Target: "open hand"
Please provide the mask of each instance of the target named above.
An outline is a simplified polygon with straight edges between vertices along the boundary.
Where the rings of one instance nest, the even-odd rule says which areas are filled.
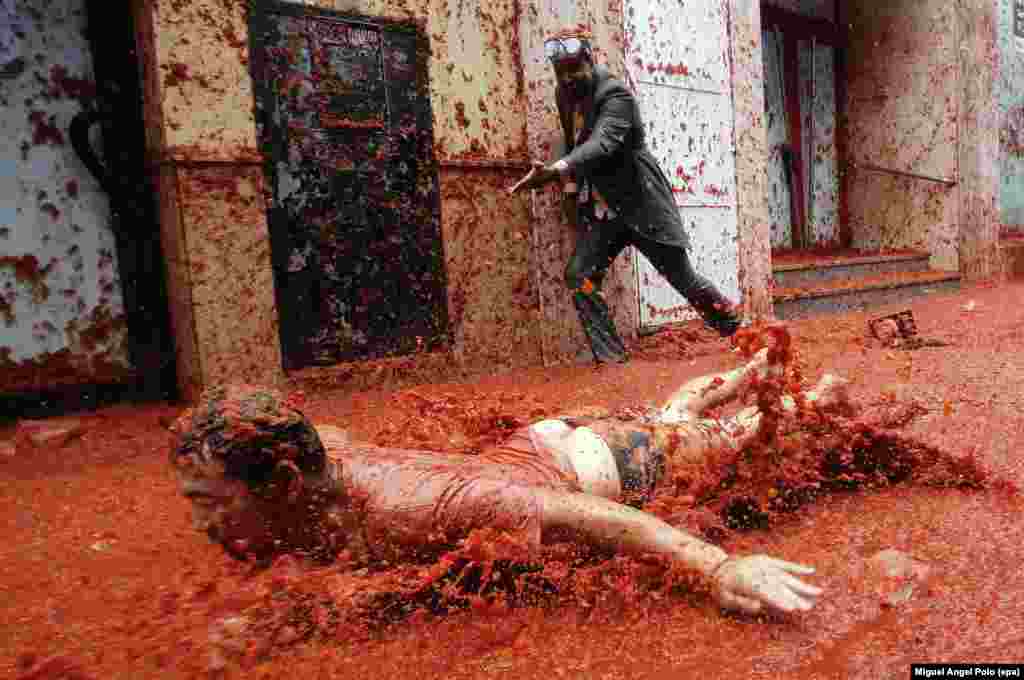
[[[723,608],[751,614],[759,613],[765,608],[781,612],[804,611],[810,610],[823,590],[799,579],[794,574],[809,575],[814,573],[814,568],[763,555],[756,555],[740,558],[731,558],[721,565],[714,574],[714,593],[719,603]]]

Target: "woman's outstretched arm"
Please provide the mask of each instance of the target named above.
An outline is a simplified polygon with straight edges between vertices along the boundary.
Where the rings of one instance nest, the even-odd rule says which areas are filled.
[[[785,612],[810,610],[823,590],[796,578],[814,573],[813,568],[762,555],[734,558],[721,549],[670,525],[652,515],[606,499],[586,494],[544,489],[538,491],[542,504],[542,534],[547,540],[567,533],[593,545],[632,555],[649,554],[663,554],[711,579],[715,597],[723,608],[753,613],[766,609]]]

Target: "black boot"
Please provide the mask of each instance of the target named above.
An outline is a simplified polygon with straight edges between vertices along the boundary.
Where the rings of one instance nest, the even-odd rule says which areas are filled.
[[[574,304],[594,355],[595,360],[599,363],[625,363],[629,358],[624,343],[616,329],[607,304],[602,295],[596,291],[589,294],[577,290],[573,295]]]

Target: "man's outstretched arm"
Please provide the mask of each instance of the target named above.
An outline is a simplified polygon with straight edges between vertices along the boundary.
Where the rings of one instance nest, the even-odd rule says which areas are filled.
[[[722,607],[754,614],[765,609],[785,612],[809,610],[823,590],[798,579],[796,575],[808,575],[814,572],[813,568],[762,555],[734,558],[721,549],[673,527],[652,515],[596,496],[545,489],[539,492],[543,504],[542,531],[545,536],[567,531],[595,545],[628,554],[664,554],[711,579],[715,596]]]

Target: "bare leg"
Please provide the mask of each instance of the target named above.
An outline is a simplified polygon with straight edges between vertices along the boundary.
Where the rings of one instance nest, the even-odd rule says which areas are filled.
[[[746,365],[731,371],[714,375],[702,376],[689,381],[671,395],[660,411],[660,420],[667,424],[696,421],[709,408],[725,403],[736,397],[741,386],[753,375],[758,375],[762,378],[781,375],[782,367],[768,362],[768,349],[763,349]]]

